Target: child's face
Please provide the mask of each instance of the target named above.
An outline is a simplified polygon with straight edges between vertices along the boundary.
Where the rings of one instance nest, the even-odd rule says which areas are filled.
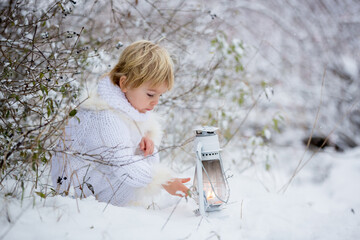
[[[141,113],[145,113],[145,112],[153,110],[153,109],[158,103],[160,96],[168,90],[166,83],[156,87],[150,87],[150,83],[145,83],[143,84],[137,88],[124,88],[126,87],[121,88],[130,104]]]

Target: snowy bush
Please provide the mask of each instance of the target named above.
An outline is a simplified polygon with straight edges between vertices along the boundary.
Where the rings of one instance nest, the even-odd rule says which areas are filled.
[[[52,155],[54,145],[67,118],[76,116],[77,99],[79,95],[80,80],[83,75],[82,71],[87,63],[88,53],[86,46],[81,40],[82,31],[70,31],[68,26],[63,24],[64,19],[69,15],[74,7],[74,1],[44,1],[40,2],[30,0],[26,1],[3,1],[0,6],[1,18],[1,60],[4,64],[0,67],[1,71],[0,82],[1,86],[0,101],[0,112],[1,116],[0,131],[1,159],[0,163],[1,175],[1,184],[8,179],[15,179],[16,183],[12,187],[8,186],[6,194],[13,195],[18,189],[24,189],[24,183],[31,182],[36,188]]]

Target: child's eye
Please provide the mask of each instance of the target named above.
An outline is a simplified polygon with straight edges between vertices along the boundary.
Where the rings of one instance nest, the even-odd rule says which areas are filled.
[[[153,97],[154,95],[155,94],[151,94],[147,93],[147,94],[149,97]]]

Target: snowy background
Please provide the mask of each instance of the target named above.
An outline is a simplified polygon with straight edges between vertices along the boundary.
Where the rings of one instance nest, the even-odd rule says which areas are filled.
[[[64,73],[43,73],[41,63],[30,71],[41,71],[39,79],[54,78],[61,84],[66,79],[66,87],[74,99],[78,88],[91,83],[114,65],[123,47],[138,39],[160,40],[173,56],[176,70],[176,86],[162,98],[157,111],[164,116],[165,133],[161,155],[164,162],[182,177],[193,177],[196,164],[191,142],[184,144],[193,134],[193,125],[210,125],[219,127],[220,144],[223,148],[222,156],[231,192],[229,202],[222,211],[210,213],[204,218],[194,215],[197,206],[193,199],[179,199],[163,192],[150,207],[133,207],[121,208],[97,202],[94,198],[77,199],[52,196],[49,186],[49,163],[43,159],[36,169],[36,176],[23,174],[21,165],[13,165],[16,170],[10,172],[3,166],[0,189],[0,239],[271,239],[360,239],[360,94],[360,3],[354,0],[334,1],[181,1],[49,1],[27,0],[21,6],[23,19],[15,14],[5,20],[10,1],[1,2],[2,22],[1,45],[2,49],[1,102],[3,106],[21,111],[21,103],[5,100],[8,81],[17,83],[17,78],[6,75],[16,61],[6,56],[7,47],[12,46],[15,52],[8,51],[9,55],[24,54],[16,47],[27,43],[30,50],[34,40],[39,40],[39,46],[50,59],[53,53]],[[49,5],[61,5],[58,15],[36,24],[38,30],[22,32],[23,26],[34,20],[29,16],[42,16]],[[306,146],[308,137],[328,140],[328,147],[320,150],[312,145]],[[41,89],[42,99],[57,101],[59,92]],[[9,143],[9,134],[3,132],[5,117],[1,115],[1,140],[4,145]],[[79,103],[71,101],[64,109],[69,110]],[[44,107],[48,120],[54,110]],[[59,58],[65,55],[66,64],[61,66]],[[29,95],[20,100],[31,102]],[[3,148],[2,155],[9,153]]]

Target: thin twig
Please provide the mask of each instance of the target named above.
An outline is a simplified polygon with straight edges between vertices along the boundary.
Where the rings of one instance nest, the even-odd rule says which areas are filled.
[[[5,239],[6,236],[15,225],[16,223],[22,216],[30,207],[32,203],[30,202],[29,202],[23,211],[21,211],[15,219],[14,222],[11,222],[9,227],[8,228],[3,234],[3,235],[0,236],[0,240]]]
[[[290,179],[289,180],[286,184],[284,184],[278,192],[280,192],[285,193],[287,189],[297,174],[310,162],[313,158],[325,145],[328,141],[330,137],[349,114],[352,110],[360,101],[359,99],[355,101],[354,102],[346,112],[343,116],[335,125],[329,133],[324,140],[322,144],[306,161],[301,165],[301,163],[305,154],[303,156]],[[309,142],[308,142],[305,152],[307,151],[309,147]],[[312,136],[311,134],[310,139]]]
[[[319,115],[322,104],[323,95],[323,91],[325,80],[326,73],[326,69],[325,67],[324,72],[322,77],[322,81],[320,95],[320,100],[316,115],[315,119],[311,132],[310,136],[308,140],[306,148],[295,169],[291,177],[287,183],[279,190],[284,192],[282,193],[286,193],[285,192],[292,181],[297,174],[299,170],[304,159],[305,155],[309,148],[311,140],[319,118]]]
[[[240,218],[241,220],[243,216],[243,200],[242,198],[241,205]]]
[[[197,226],[197,231],[199,229],[203,219],[205,218],[202,216],[201,216],[200,220]]]
[[[183,198],[184,197],[181,197],[176,204],[171,213],[168,217],[166,221],[162,227],[161,230],[162,232],[163,230],[169,221],[171,217],[176,209],[178,205]]]
[[[250,113],[254,108],[257,104],[261,96],[261,94],[259,94],[259,95],[250,108],[247,112],[245,116],[241,122],[239,126],[231,136],[228,140],[222,147],[223,148],[225,148],[232,139],[238,132],[243,125],[247,119]]]

